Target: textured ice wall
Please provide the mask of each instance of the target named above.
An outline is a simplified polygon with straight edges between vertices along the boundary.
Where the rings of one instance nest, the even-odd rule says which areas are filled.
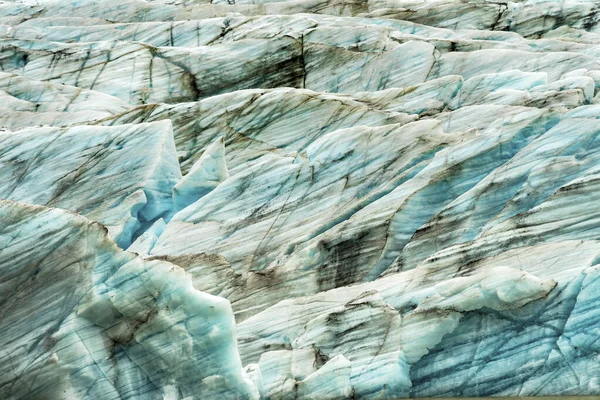
[[[384,399],[438,396],[600,395],[599,313],[600,197],[600,5],[594,0],[453,1],[356,0],[199,0],[14,0],[0,4],[0,323],[0,399]]]

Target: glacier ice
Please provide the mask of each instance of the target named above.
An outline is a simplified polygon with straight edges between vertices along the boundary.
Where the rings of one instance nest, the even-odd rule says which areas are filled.
[[[159,261],[148,261],[118,248],[103,225],[64,210],[4,200],[0,202],[3,279],[1,299],[3,306],[2,314],[0,365],[0,389],[11,398],[153,398],[165,396],[171,391],[183,396],[217,397],[234,395],[249,398],[257,398],[257,388],[244,376],[235,340],[235,324],[229,303],[224,299],[196,291],[185,271],[176,265]]]
[[[176,155],[171,126],[169,120],[146,124],[124,125],[113,127],[79,125],[66,128],[40,127],[0,133],[0,141],[3,151],[0,157],[2,181],[0,189],[1,198],[67,209],[87,216],[104,224],[114,239],[121,247],[126,248],[143,223],[155,220],[172,209],[172,189],[181,175]]]
[[[189,172],[173,187],[173,197],[174,209],[182,209],[194,203],[202,197],[207,194],[228,178],[229,174],[225,158],[225,150],[222,137],[220,137],[205,150],[199,160],[191,167]]]
[[[600,208],[600,7],[596,0],[334,0],[11,0],[0,5],[0,399],[131,399],[184,400],[384,399],[431,397],[600,395],[600,310]]]

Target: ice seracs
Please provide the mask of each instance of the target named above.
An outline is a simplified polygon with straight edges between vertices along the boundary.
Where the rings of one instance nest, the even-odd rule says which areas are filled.
[[[0,144],[3,150],[0,159],[2,180],[0,191],[2,198],[67,209],[87,216],[104,224],[117,243],[124,248],[129,245],[142,225],[154,221],[172,209],[172,189],[181,176],[176,154],[170,121],[162,121],[148,124],[122,125],[115,127],[89,126],[83,125],[66,128],[47,127],[0,133]]]
[[[110,238],[102,225],[68,211],[4,200],[0,204],[0,241],[3,250],[0,254],[3,273],[0,300],[4,306],[1,314],[0,391],[10,398],[48,397],[53,398],[151,398],[167,396],[171,392],[184,396],[258,398],[256,387],[243,373],[235,339],[235,324],[230,306],[226,300],[197,291],[184,271],[176,265],[158,261],[145,261],[134,254],[122,251]]]
[[[225,149],[222,136],[219,138],[205,150],[199,160],[191,167],[189,172],[173,187],[173,196],[174,206],[178,209],[182,209],[195,202],[215,188],[229,177],[225,156]]]
[[[17,0],[0,4],[0,354],[0,399],[183,399],[386,399],[432,397],[598,395],[599,276],[600,110],[600,9],[594,0],[457,1],[391,0],[214,0],[111,0],[43,1]]]

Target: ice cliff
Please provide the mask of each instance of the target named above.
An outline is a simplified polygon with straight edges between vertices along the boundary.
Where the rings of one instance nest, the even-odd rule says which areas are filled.
[[[600,2],[593,0],[80,0],[13,0],[0,2],[0,399],[264,400],[393,399],[402,397],[600,395]]]

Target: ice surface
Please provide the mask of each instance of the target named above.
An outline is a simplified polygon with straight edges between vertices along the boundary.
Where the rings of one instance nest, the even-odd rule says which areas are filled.
[[[121,247],[127,247],[143,223],[157,219],[172,209],[172,199],[171,190],[181,176],[175,150],[171,126],[168,121],[153,123],[107,127],[82,125],[69,128],[58,128],[50,127],[25,129],[20,131],[0,133],[0,144],[4,150],[0,157],[0,194],[2,198],[67,209],[87,216],[104,224],[108,229],[110,234]]]
[[[600,295],[600,7],[595,0],[460,1],[456,0],[121,0],[14,0],[0,4],[0,377],[0,399],[257,399],[385,399],[429,397],[599,395]]]
[[[227,300],[196,291],[185,271],[175,265],[158,261],[145,261],[131,253],[121,251],[108,236],[104,227],[81,216],[62,210],[3,200],[0,204],[0,211],[3,277],[1,289],[2,315],[0,363],[0,389],[13,398],[100,398],[104,399],[165,397],[172,391],[179,396],[257,398],[256,388],[243,375],[235,339],[235,322]]]
[[[195,202],[210,192],[229,177],[225,156],[225,149],[222,136],[220,137],[205,150],[199,160],[192,166],[190,170],[173,188],[173,194],[174,208],[178,209],[182,209]]]

